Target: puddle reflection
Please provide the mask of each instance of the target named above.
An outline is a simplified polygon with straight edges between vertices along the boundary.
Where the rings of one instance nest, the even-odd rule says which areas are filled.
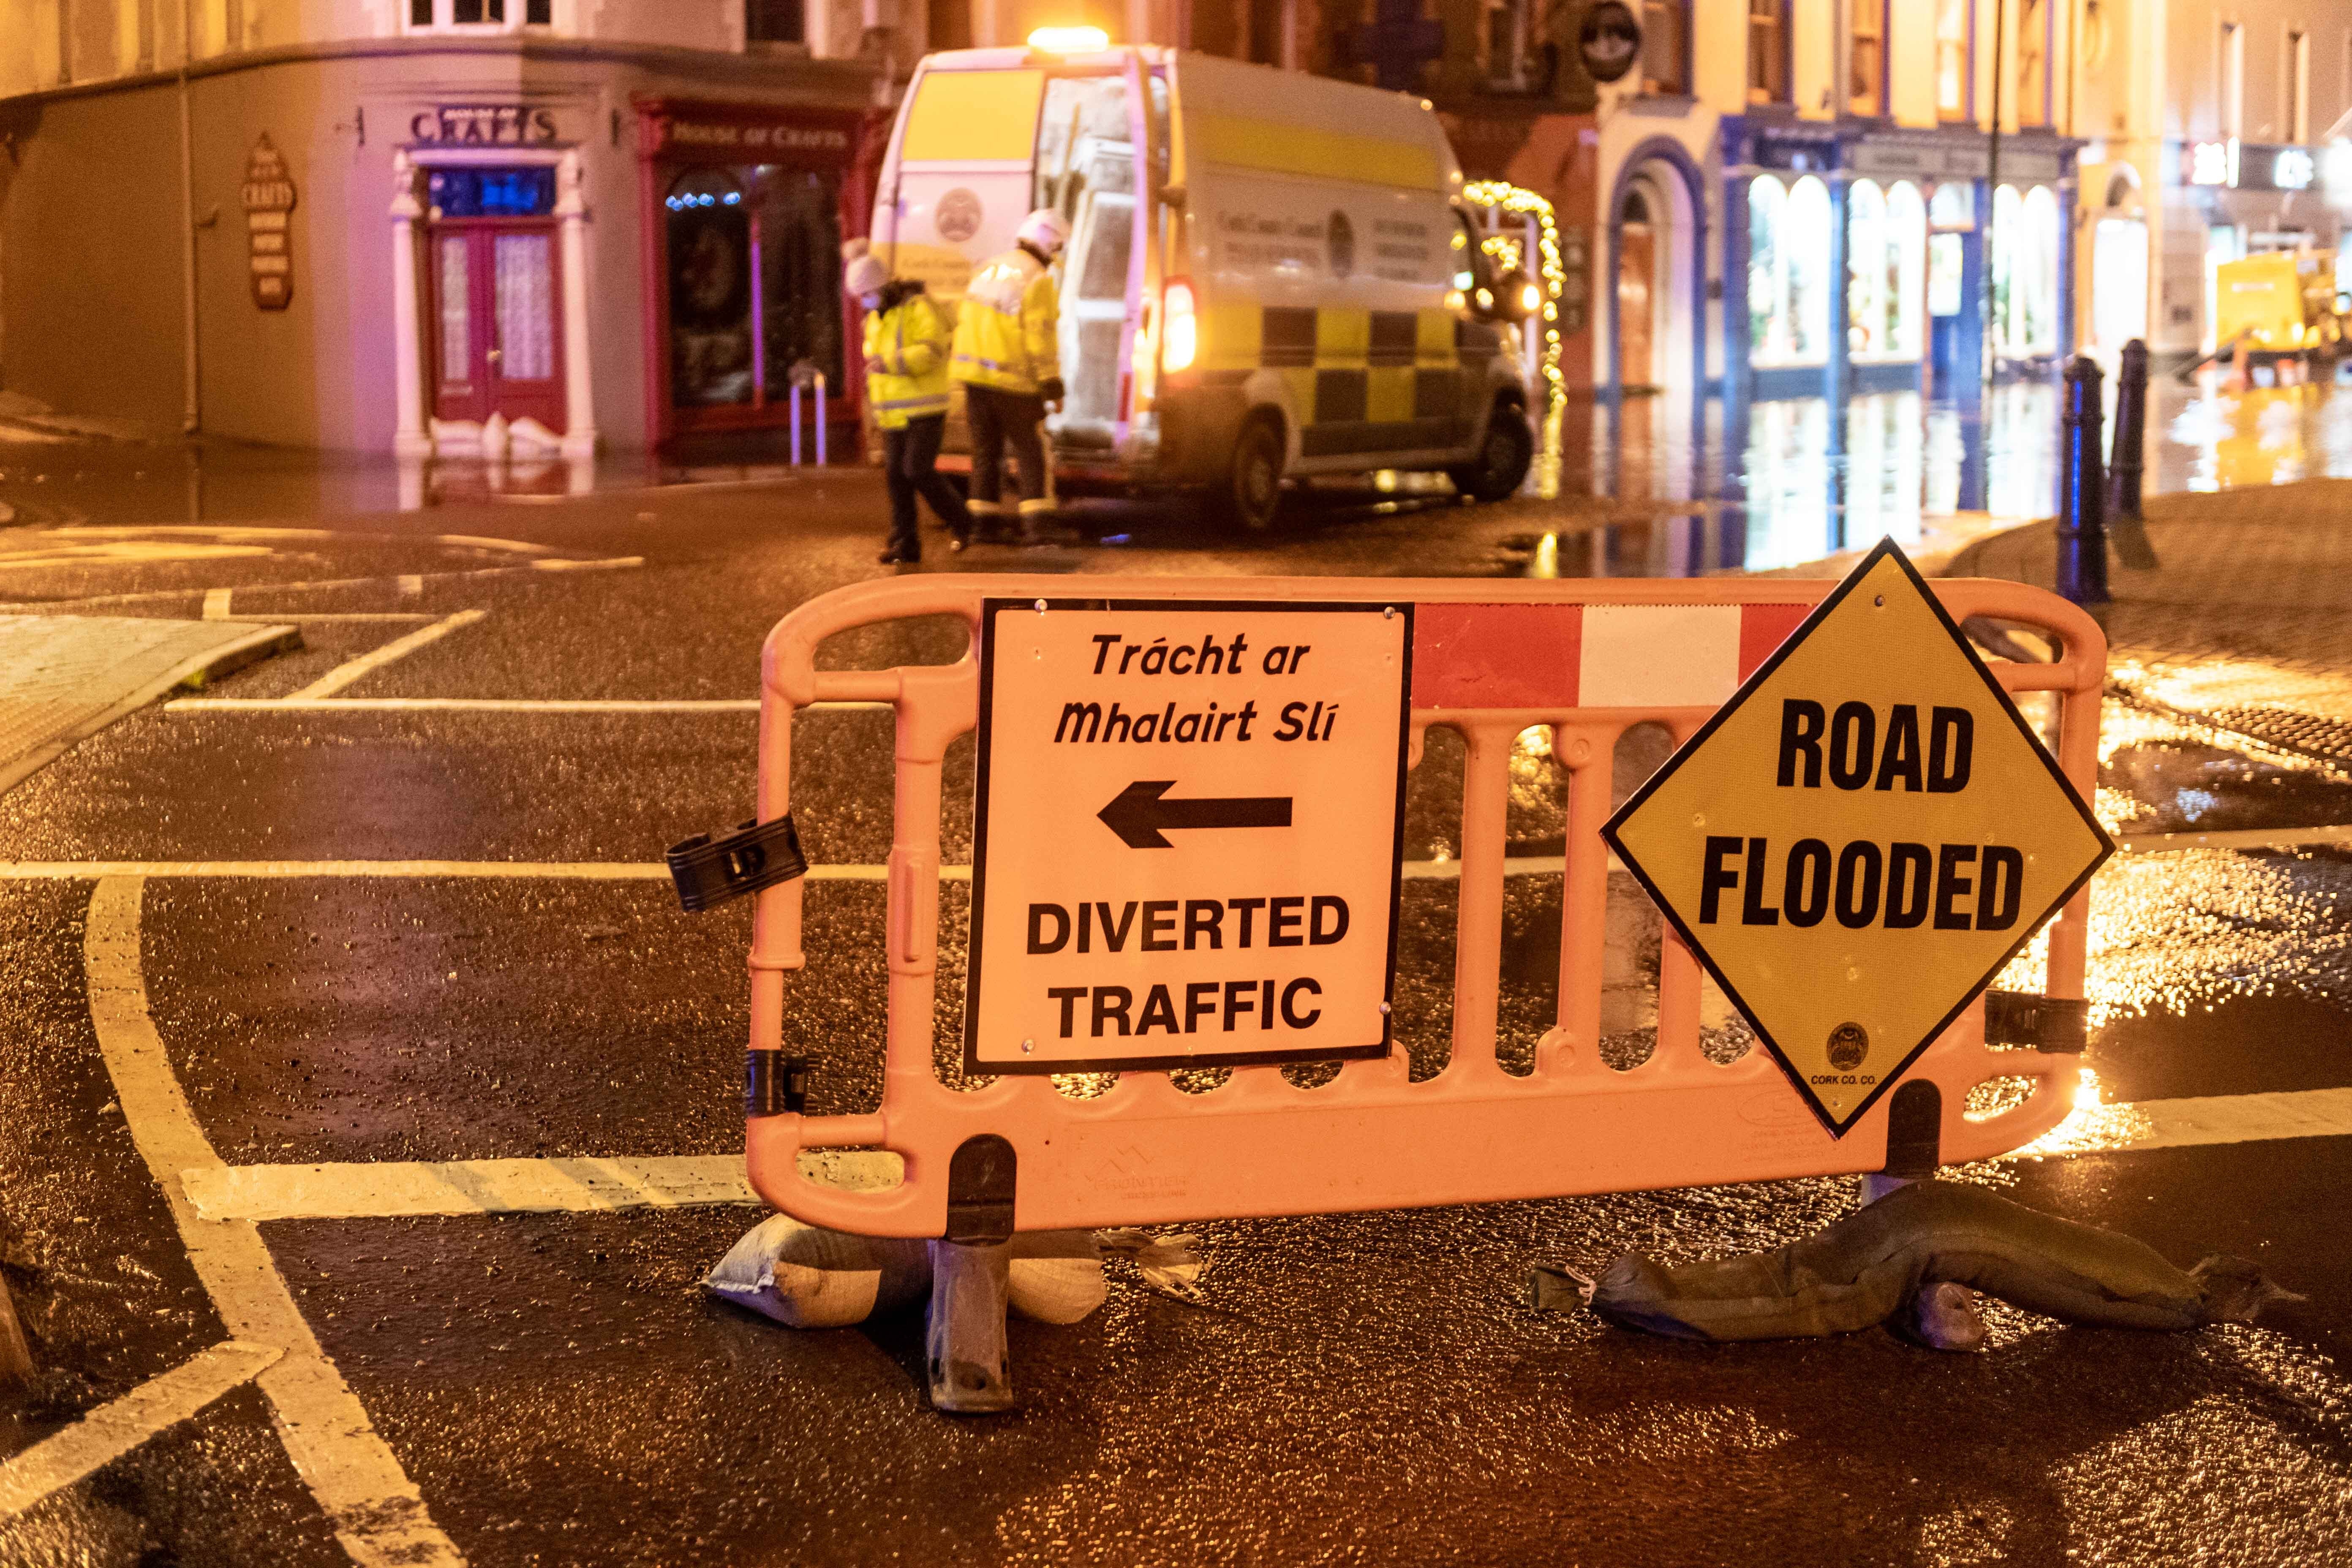
[[[2006,383],[1989,391],[1979,409],[1931,401],[1913,391],[1853,395],[1837,411],[1824,397],[1762,401],[1727,420],[1723,404],[1657,396],[1570,406],[1560,420],[1557,494],[1648,506],[1664,512],[1687,503],[1690,517],[1601,530],[1586,552],[1594,575],[1787,567],[1852,551],[1889,535],[1916,552],[1949,548],[1989,528],[2048,516],[2054,510],[2058,479],[2059,385],[2053,381]],[[2214,371],[2188,384],[2161,371],[2153,378],[2144,466],[2149,493],[2195,491],[2352,475],[2352,391],[2321,383],[2232,388]],[[1578,550],[1565,538],[1558,545],[1557,574],[1573,574]],[[1701,515],[1720,526],[1697,529]]]

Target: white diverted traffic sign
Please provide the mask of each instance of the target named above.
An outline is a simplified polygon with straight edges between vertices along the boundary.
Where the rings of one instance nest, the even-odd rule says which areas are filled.
[[[1730,699],[1609,821],[1603,836],[1726,992],[1833,1135],[1847,1131],[2115,849],[2109,837],[1900,550],[1883,541]]]
[[[1387,1053],[1401,855],[1412,618],[1410,604],[988,600],[983,606],[965,1068],[977,1074],[1067,1073],[1363,1058]]]

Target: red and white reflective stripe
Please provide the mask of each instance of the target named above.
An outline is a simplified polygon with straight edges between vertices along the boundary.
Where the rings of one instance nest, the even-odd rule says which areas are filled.
[[[1807,604],[1702,605],[1465,604],[1423,604],[1416,608],[1412,704],[1415,710],[1712,707],[1720,705],[1762,664],[1814,606]]]

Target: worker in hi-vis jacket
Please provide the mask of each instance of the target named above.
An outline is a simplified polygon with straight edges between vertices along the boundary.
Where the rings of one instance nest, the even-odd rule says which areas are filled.
[[[919,495],[950,531],[951,550],[961,550],[970,536],[971,517],[954,487],[936,471],[948,413],[950,332],[943,312],[929,299],[921,281],[891,279],[882,261],[860,250],[845,267],[845,287],[866,310],[863,338],[867,401],[882,437],[891,520],[889,539],[879,559],[883,564],[917,563],[922,555],[915,500]]]
[[[989,261],[973,274],[959,310],[950,374],[965,387],[972,451],[970,510],[983,529],[1006,511],[1002,499],[1003,454],[1009,443],[1018,468],[1018,525],[1024,542],[1034,541],[1037,518],[1055,507],[1044,426],[1047,409],[1060,406],[1064,393],[1058,361],[1058,290],[1050,267],[1068,239],[1068,224],[1056,211],[1040,208],[1022,220],[1014,248]]]

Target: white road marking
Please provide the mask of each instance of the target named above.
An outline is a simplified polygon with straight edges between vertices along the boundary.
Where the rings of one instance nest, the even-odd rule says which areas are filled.
[[[667,862],[531,862],[442,859],[351,860],[193,861],[0,861],[0,881],[94,879],[112,876],[276,879],[307,878],[453,879],[610,880],[667,880]],[[809,881],[882,882],[887,879],[887,864],[813,864],[805,875]],[[1507,877],[1560,875],[1565,857],[1507,857],[1503,867]],[[1459,879],[1460,860],[1404,861],[1402,875],[1406,881]],[[970,881],[971,868],[967,864],[944,864],[938,870],[944,882]],[[1609,861],[1612,870],[1623,868],[1613,854]],[[2176,850],[2199,846],[2166,846]],[[2328,829],[2332,835],[2352,830]]]
[[[109,1403],[0,1466],[0,1521],[21,1514],[49,1496],[82,1479],[254,1377],[282,1358],[281,1350],[231,1340],[216,1345]]]
[[[197,1167],[184,1173],[185,1197],[205,1220],[249,1222],[445,1215],[515,1212],[595,1212],[649,1207],[761,1205],[744,1173],[743,1157],[738,1154],[618,1158],[497,1159],[431,1163],[402,1162]],[[2352,1134],[2352,1088],[2135,1102],[2098,1107],[2044,1139],[1998,1158],[2013,1160]],[[850,1190],[879,1190],[903,1180],[903,1160],[886,1149],[803,1151],[799,1167],[811,1180]]]
[[[287,582],[260,582],[245,585],[252,591],[292,592],[373,587],[388,582],[403,584],[402,593],[411,592],[404,585],[413,581],[420,593],[425,581],[453,581],[511,575],[536,571],[575,571],[632,569],[645,564],[642,555],[589,560],[536,560],[517,564],[373,577]],[[178,588],[87,596],[75,599],[0,605],[0,612],[56,613],[107,605],[184,600],[197,590]],[[226,551],[214,553],[254,553],[249,552]]]
[[[435,698],[291,698],[269,699],[192,698],[176,700],[166,705],[166,711],[385,711],[389,712],[470,711],[593,714],[758,712],[759,700],[555,700]],[[887,711],[888,703],[815,705],[836,710],[851,707]]]
[[[2202,833],[2152,834],[2117,837],[2118,847],[2129,853],[2160,853],[2199,848],[2252,849],[2255,848],[2311,847],[2352,843],[2352,826],[2338,826],[2297,828],[2225,830]]]
[[[205,1219],[247,1221],[441,1215],[511,1212],[589,1212],[635,1208],[761,1204],[748,1182],[740,1154],[613,1158],[545,1158],[259,1165],[193,1169],[183,1178],[186,1197]],[[895,1186],[902,1180],[903,1161],[884,1150],[804,1151],[800,1168],[814,1180],[853,1191]]]
[[[2065,1156],[2318,1137],[2352,1136],[2352,1087],[2089,1105],[2079,1109],[2049,1133],[2009,1157]]]
[[[231,618],[231,603],[233,589],[226,587],[207,589],[203,603],[201,618],[207,620],[226,620]]]
[[[165,706],[168,711],[257,711],[288,710],[350,711],[467,711],[600,714],[604,713],[693,713],[758,712],[761,705],[759,699],[655,700],[421,698],[194,698],[175,700]],[[798,709],[797,713],[888,712],[894,705],[879,701],[818,701]]]
[[[293,695],[298,699],[326,698],[374,671],[457,630],[485,618],[487,611],[467,608],[415,630],[337,667]]]
[[[543,863],[493,861],[397,860],[0,862],[0,881],[100,879],[118,877],[217,878],[270,879],[316,877],[337,878],[628,880],[667,880],[669,873],[666,863]]]
[[[140,952],[142,879],[119,876],[100,880],[92,893],[85,930],[85,965],[89,1010],[97,1039],[133,1140],[163,1192],[194,1267],[235,1340],[280,1350],[284,1357],[258,1374],[257,1383],[273,1405],[281,1440],[346,1551],[363,1568],[450,1568],[465,1559],[431,1520],[420,1494],[312,1334],[252,1222],[206,1222],[188,1204],[182,1185],[188,1171],[223,1166],[193,1114],[150,1016]]]

